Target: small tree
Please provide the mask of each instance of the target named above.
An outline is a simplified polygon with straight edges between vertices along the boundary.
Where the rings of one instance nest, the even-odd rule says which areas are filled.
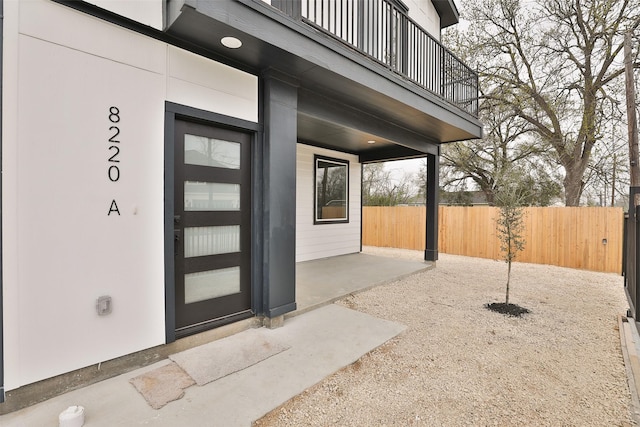
[[[525,241],[523,234],[524,230],[523,211],[524,202],[527,198],[530,190],[520,185],[517,178],[519,174],[518,170],[512,169],[499,180],[500,184],[495,193],[495,201],[500,210],[496,222],[496,230],[501,243],[500,249],[508,266],[505,302],[504,304],[487,304],[489,309],[513,316],[519,316],[530,311],[517,305],[509,303],[510,284],[512,264],[518,253],[524,249]]]
[[[508,266],[505,304],[509,305],[510,278],[511,274],[512,262],[516,257],[517,253],[524,249],[525,241],[523,234],[524,223],[523,220],[523,208],[515,203],[517,200],[510,195],[503,196],[503,193],[513,192],[508,190],[506,191],[500,191],[500,199],[499,214],[496,221],[498,237],[501,243],[500,248],[504,256],[504,259]]]

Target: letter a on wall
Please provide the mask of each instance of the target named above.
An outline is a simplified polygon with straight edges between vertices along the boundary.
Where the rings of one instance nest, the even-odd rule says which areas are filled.
[[[115,200],[112,200],[111,205],[109,209],[108,216],[115,212],[116,213],[119,215],[120,215],[119,209]]]

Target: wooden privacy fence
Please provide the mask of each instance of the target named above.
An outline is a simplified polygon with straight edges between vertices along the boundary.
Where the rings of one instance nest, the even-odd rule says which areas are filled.
[[[525,237],[526,242],[524,250],[518,253],[516,261],[560,266],[594,271],[620,273],[622,264],[623,228],[624,214],[622,208],[588,207],[533,207],[524,209]],[[495,223],[499,209],[494,207],[461,207],[439,206],[439,252],[444,253],[492,259],[503,259]],[[425,250],[426,207],[363,207],[363,245],[421,250]]]

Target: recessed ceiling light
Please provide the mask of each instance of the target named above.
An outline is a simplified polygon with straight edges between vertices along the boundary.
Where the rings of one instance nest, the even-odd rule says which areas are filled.
[[[374,140],[368,140],[367,143],[370,144],[374,144],[377,142]]]
[[[228,36],[221,39],[221,43],[226,47],[231,49],[235,49],[240,48],[242,45],[242,41],[234,37]]]

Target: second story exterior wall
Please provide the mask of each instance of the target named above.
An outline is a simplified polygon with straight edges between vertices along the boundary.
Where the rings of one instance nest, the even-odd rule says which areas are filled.
[[[164,0],[141,0],[133,1],[111,0],[84,0],[88,2],[104,9],[133,20],[156,29],[163,30],[163,6]]]
[[[408,15],[412,19],[419,25],[423,27],[428,33],[438,40],[440,40],[440,18],[431,0],[405,0],[405,4],[409,7]]]

